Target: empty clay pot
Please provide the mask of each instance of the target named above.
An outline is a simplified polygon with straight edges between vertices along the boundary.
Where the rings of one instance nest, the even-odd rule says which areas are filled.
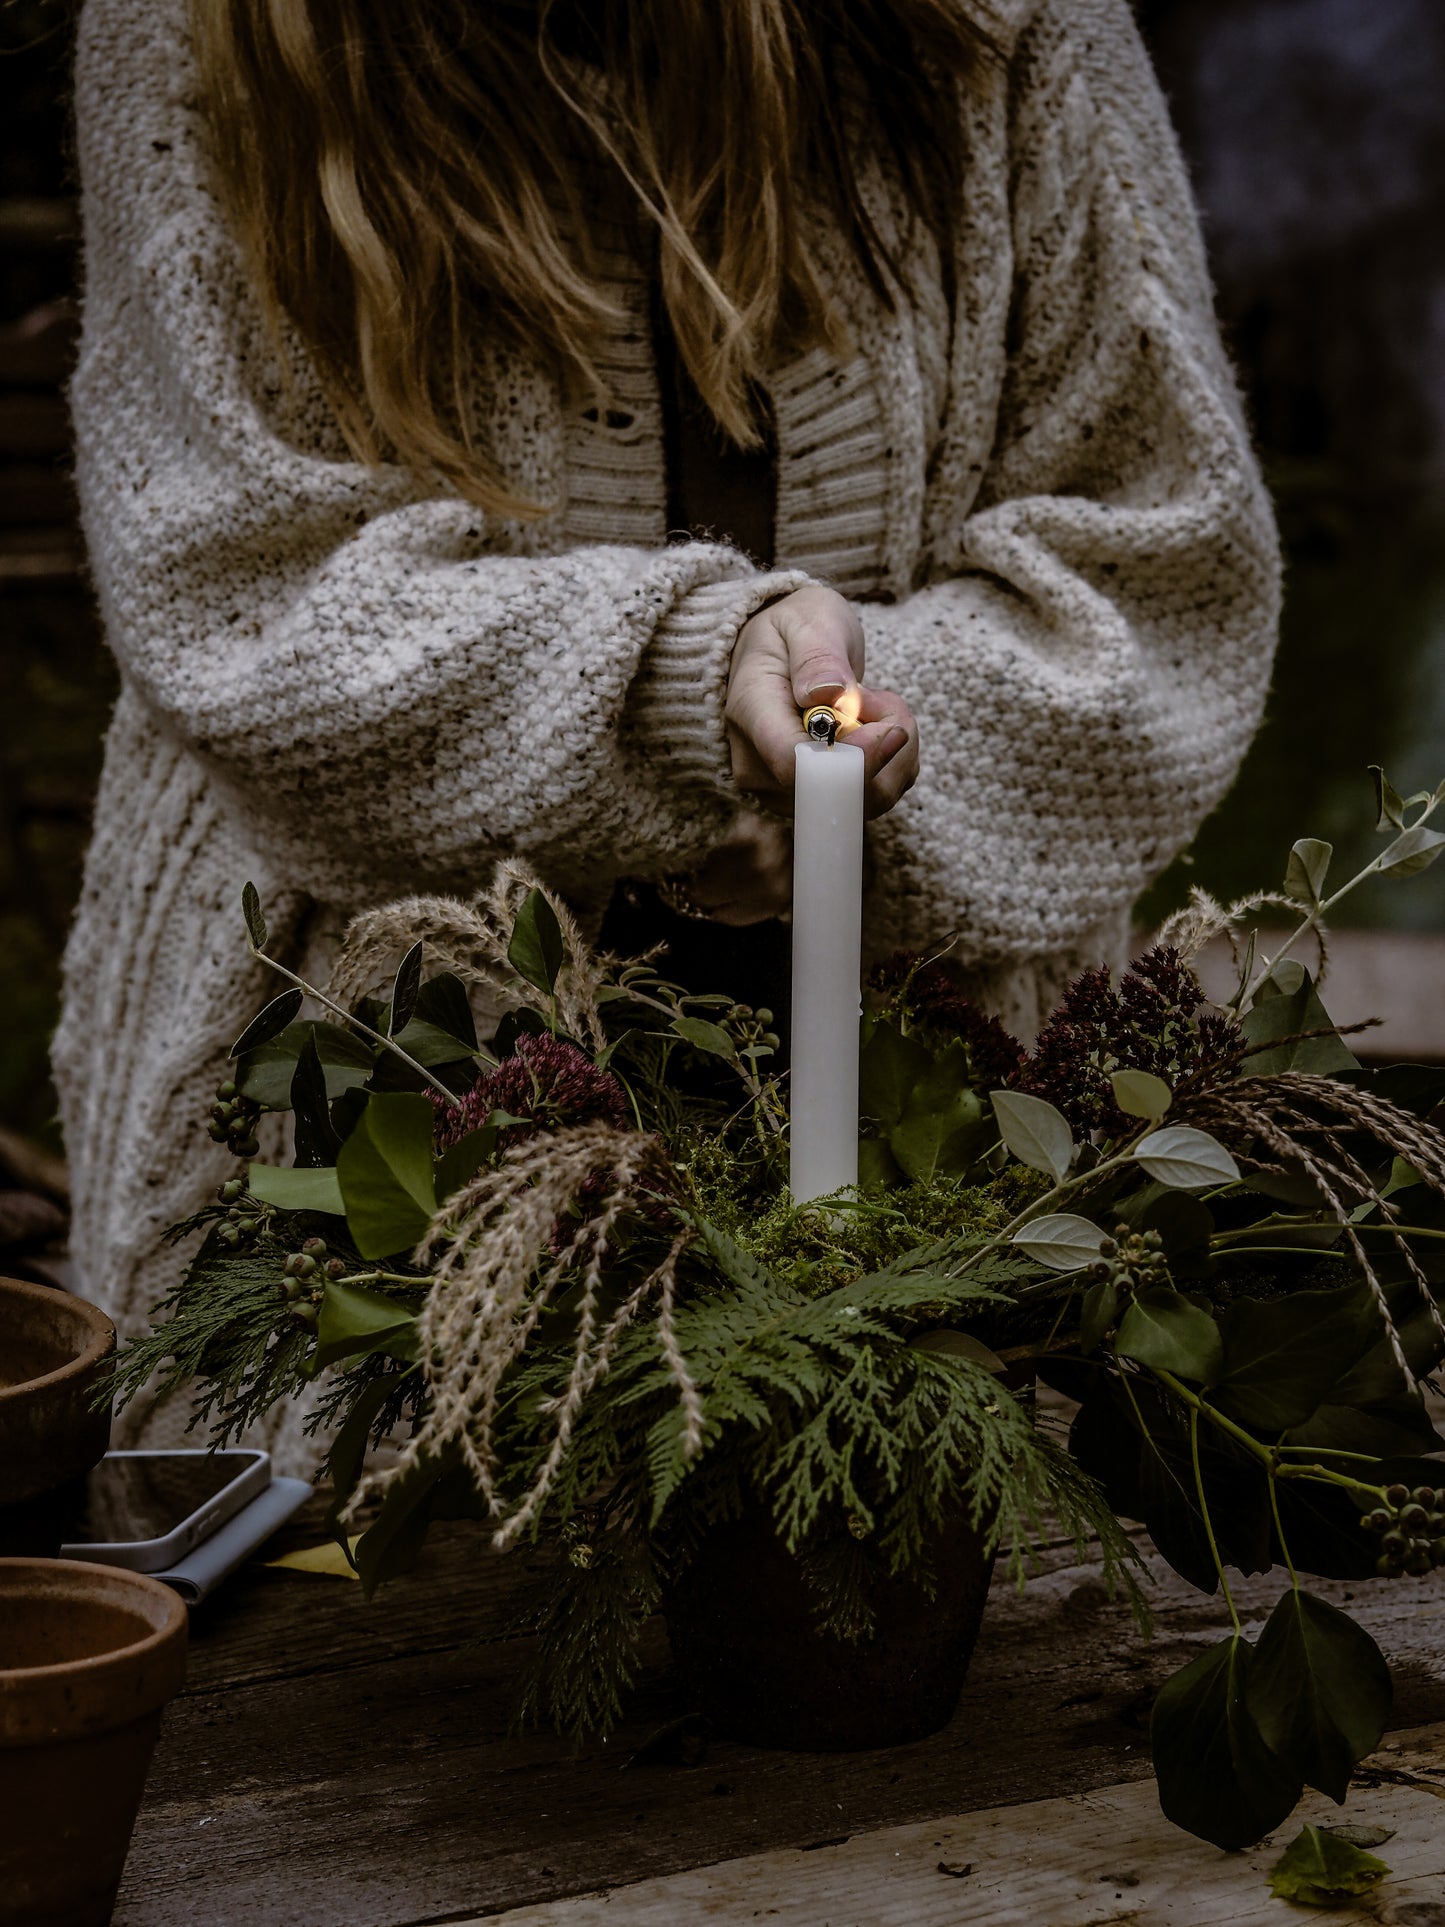
[[[95,1407],[96,1384],[116,1346],[115,1327],[100,1309],[66,1292],[16,1280],[0,1279],[0,1555],[50,1555],[59,1549],[72,1498],[78,1498],[80,1483],[109,1447],[109,1410]]]
[[[109,1922],[164,1705],[179,1690],[184,1676],[187,1615],[178,1595],[157,1580],[127,1570],[73,1561],[0,1559],[0,1927],[100,1927]]]

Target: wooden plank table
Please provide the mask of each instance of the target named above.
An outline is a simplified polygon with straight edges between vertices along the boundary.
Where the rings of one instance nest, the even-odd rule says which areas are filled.
[[[189,1684],[167,1715],[117,1910],[117,1927],[293,1927],[405,1927],[469,1921],[525,1908],[515,1927],[600,1921],[560,1904],[566,1897],[613,1889],[608,1918],[631,1920],[617,1888],[760,1855],[861,1852],[883,1867],[897,1847],[878,1830],[910,1827],[1109,1790],[1108,1846],[1123,1867],[1147,1831],[1196,1859],[1245,1870],[1247,1860],[1204,1849],[1157,1823],[1148,1776],[1147,1713],[1159,1681],[1220,1633],[1221,1609],[1164,1572],[1153,1590],[1158,1622],[1152,1645],[1139,1642],[1123,1605],[1108,1600],[1095,1570],[1056,1546],[1022,1595],[997,1579],[961,1708],[943,1733],[911,1746],[863,1755],[782,1755],[714,1741],[697,1761],[627,1765],[644,1740],[685,1711],[669,1675],[660,1629],[623,1730],[578,1752],[548,1733],[511,1737],[512,1688],[530,1647],[516,1626],[538,1572],[534,1555],[491,1556],[476,1526],[437,1528],[417,1570],[365,1605],[354,1582],[250,1565],[194,1616]],[[1354,1610],[1392,1658],[1397,1684],[1396,1729],[1445,1721],[1445,1589],[1437,1577],[1359,1588],[1314,1581],[1313,1590]],[[1031,1915],[1038,1927],[1110,1920],[1190,1922],[1189,1912],[1144,1913],[1121,1907]],[[693,1886],[672,1919],[769,1918],[778,1898],[733,1912],[704,1903]],[[856,1927],[895,1916],[858,1905],[837,1915],[789,1911],[778,1919]],[[1279,1589],[1268,1579],[1239,1586],[1241,1609],[1262,1621]],[[980,1911],[960,1894],[956,1911],[927,1918],[972,1923],[1020,1920],[1018,1913]],[[313,1545],[321,1535],[305,1513],[286,1542]],[[1409,1918],[1415,1927],[1445,1927],[1445,1907]],[[1248,1905],[1261,1905],[1261,1875],[1249,1871]],[[1246,1911],[1199,1918],[1254,1920]]]

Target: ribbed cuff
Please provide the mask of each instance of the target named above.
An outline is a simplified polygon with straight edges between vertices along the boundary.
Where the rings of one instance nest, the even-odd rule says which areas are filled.
[[[675,782],[724,792],[732,791],[731,760],[724,724],[724,707],[731,656],[740,629],[762,606],[809,584],[813,579],[802,571],[759,572],[702,584],[683,593],[657,625],[633,686],[630,706],[632,727],[648,755],[665,762]]]

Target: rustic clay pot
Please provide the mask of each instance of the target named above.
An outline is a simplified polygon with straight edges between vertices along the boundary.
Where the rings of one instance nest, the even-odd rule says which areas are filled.
[[[155,1579],[126,1570],[76,1561],[0,1559],[0,1927],[100,1927],[109,1922],[164,1705],[178,1691],[184,1678],[187,1614],[177,1594]]]
[[[708,1717],[718,1736],[771,1747],[818,1752],[864,1750],[915,1741],[942,1728],[956,1709],[984,1610],[994,1560],[965,1519],[957,1518],[935,1537],[929,1549],[938,1584],[931,1598],[909,1577],[879,1574],[869,1589],[880,1627],[876,1635],[853,1643],[816,1631],[817,1598],[798,1560],[778,1540],[767,1517],[759,1511],[714,1529],[681,1574],[667,1601],[666,1616],[673,1653],[693,1705]]]
[[[109,1409],[95,1407],[96,1384],[116,1346],[115,1327],[100,1309],[66,1292],[16,1280],[0,1279],[0,1555],[53,1554],[59,1547],[85,1475],[109,1448]]]

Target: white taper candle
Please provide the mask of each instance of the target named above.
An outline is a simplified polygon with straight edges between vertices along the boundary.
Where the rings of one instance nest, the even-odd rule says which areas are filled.
[[[857,1183],[858,1161],[862,890],[865,760],[860,748],[809,740],[797,746],[794,818],[790,1113],[790,1189],[799,1204]]]

